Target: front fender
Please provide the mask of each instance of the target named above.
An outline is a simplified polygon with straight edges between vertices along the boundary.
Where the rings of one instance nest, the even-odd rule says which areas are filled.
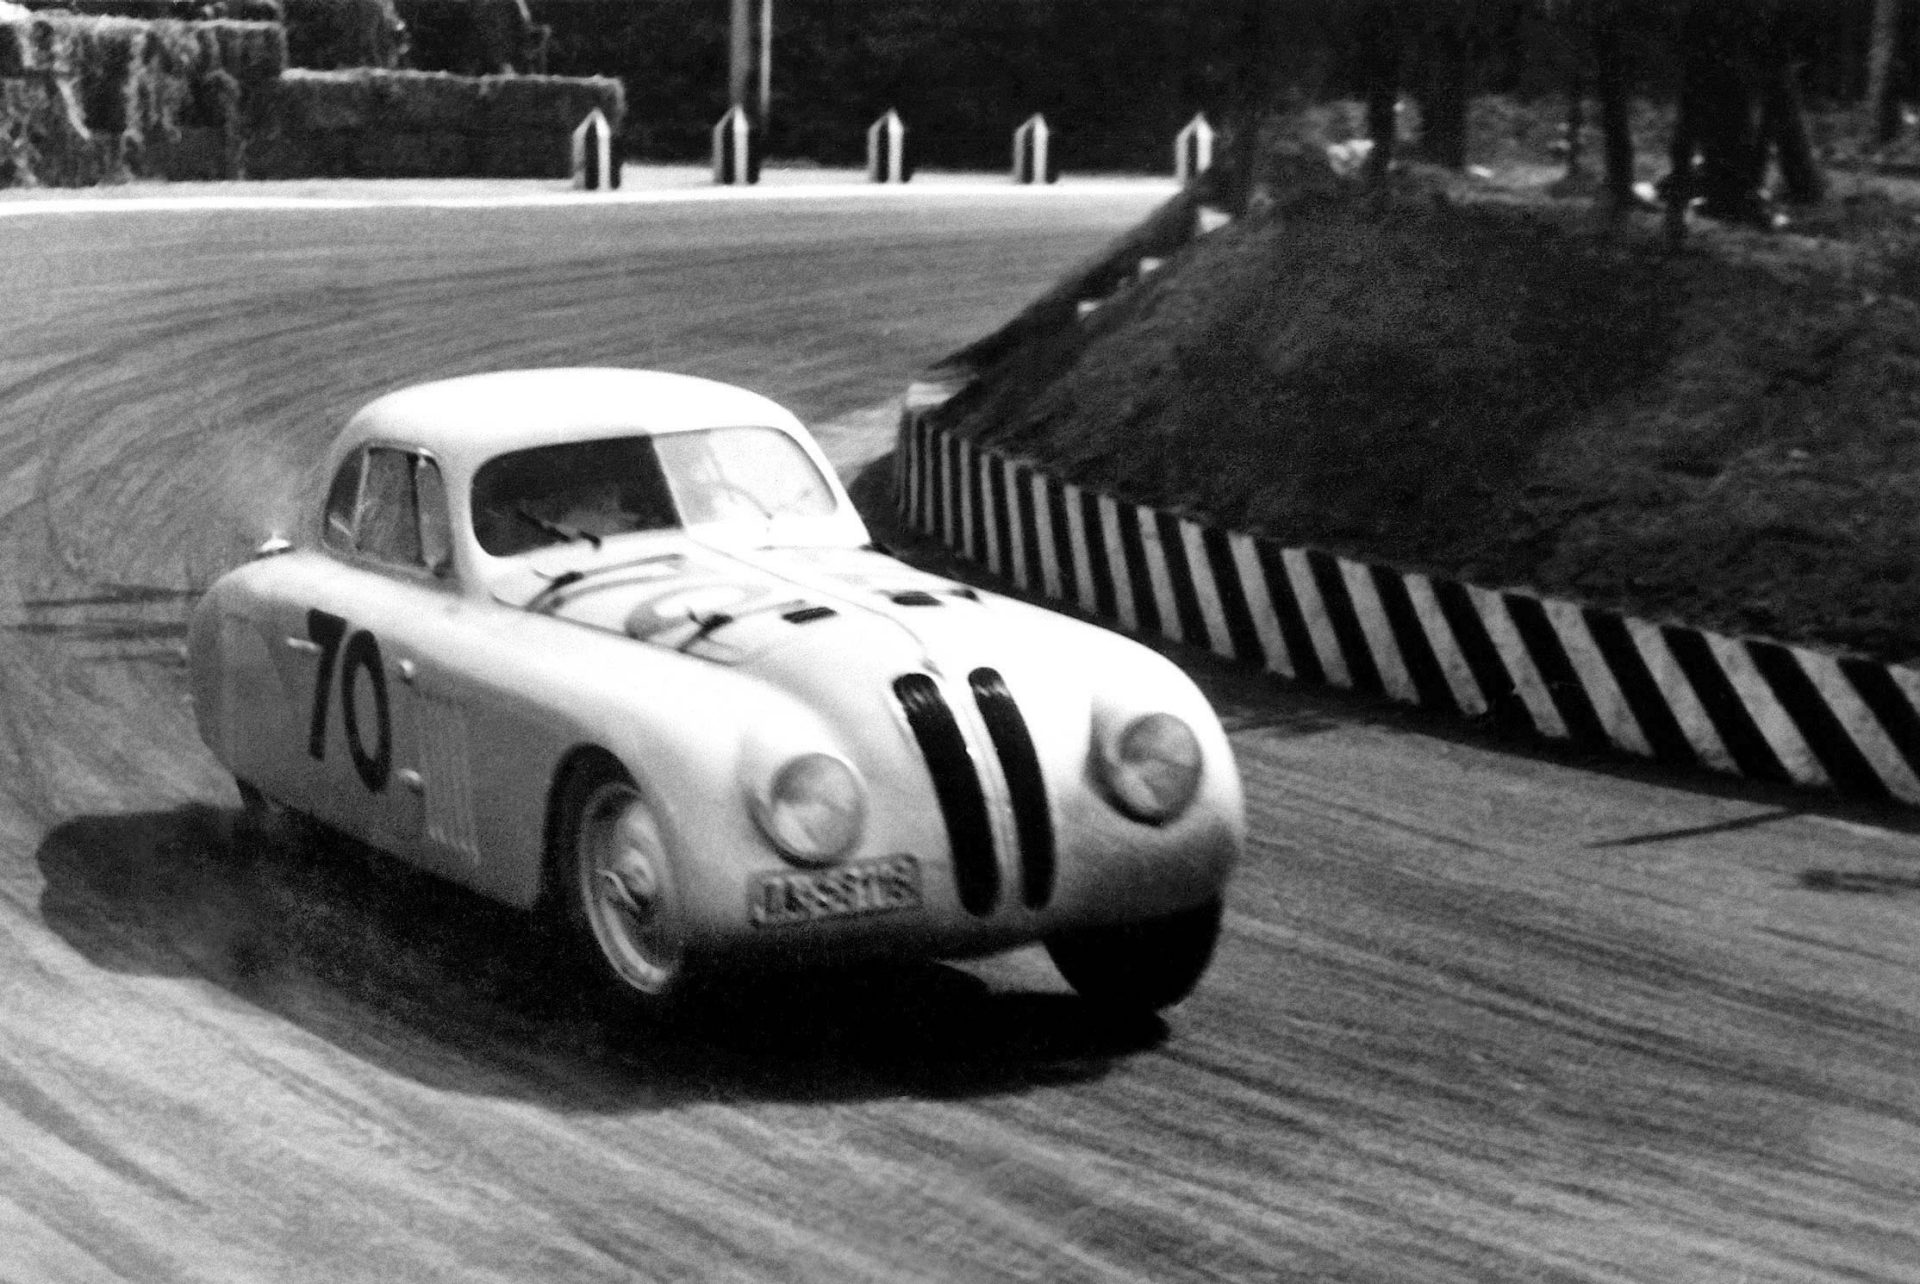
[[[483,890],[517,905],[532,906],[544,891],[553,799],[565,772],[583,750],[596,749],[618,760],[653,806],[695,924],[733,920],[743,912],[739,888],[745,870],[781,863],[751,815],[749,770],[757,763],[781,763],[802,752],[848,753],[843,737],[794,697],[753,676],[561,621],[521,616],[437,659],[437,666],[470,716],[476,805],[483,844]]]

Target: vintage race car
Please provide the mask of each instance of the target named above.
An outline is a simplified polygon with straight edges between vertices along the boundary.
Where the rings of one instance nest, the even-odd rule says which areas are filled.
[[[359,411],[336,439],[298,528],[216,582],[195,609],[189,642],[198,729],[254,813],[294,812],[506,902],[551,916],[592,977],[642,1009],[669,1009],[692,978],[742,962],[781,966],[882,956],[965,957],[1042,940],[1069,983],[1099,1002],[1158,1009],[1188,994],[1210,960],[1244,827],[1239,777],[1219,722],[1194,683],[1163,657],[1111,632],[914,569],[879,552],[820,450],[794,416],[764,397],[708,380],[633,370],[577,369],[488,373],[394,391]]]

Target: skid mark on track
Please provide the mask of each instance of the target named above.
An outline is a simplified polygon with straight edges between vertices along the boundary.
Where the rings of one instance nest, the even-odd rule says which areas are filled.
[[[1804,815],[1804,811],[1791,808],[1782,808],[1753,815],[1707,824],[1616,839],[1600,840],[1588,844],[1589,848],[1596,849],[1636,847],[1754,829]]]
[[[1813,891],[1886,896],[1910,894],[1920,894],[1920,875],[1826,869],[1811,869],[1801,873],[1801,885]]]

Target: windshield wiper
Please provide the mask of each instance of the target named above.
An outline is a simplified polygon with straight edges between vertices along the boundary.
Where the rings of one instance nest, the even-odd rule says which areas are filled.
[[[733,623],[735,619],[734,615],[721,611],[717,611],[703,617],[689,613],[689,618],[698,624],[698,629],[677,648],[683,653],[719,629]]]
[[[596,552],[601,546],[603,537],[592,532],[564,525],[531,512],[523,505],[514,505],[510,511],[512,515],[544,533],[566,542],[586,540]]]

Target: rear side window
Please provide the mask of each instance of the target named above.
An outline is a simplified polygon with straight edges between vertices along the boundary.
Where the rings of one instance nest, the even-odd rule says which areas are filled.
[[[423,456],[416,458],[413,477],[419,520],[419,539],[422,562],[430,568],[442,568],[451,565],[452,549],[452,528],[445,487],[438,467],[434,460]]]
[[[368,450],[366,474],[355,536],[356,550],[376,560],[414,566],[421,563],[418,512],[412,480],[412,456],[394,449],[376,448]]]
[[[323,538],[328,546],[345,551],[353,549],[355,519],[359,504],[365,457],[364,451],[355,451],[340,465],[329,491],[325,512]]]
[[[435,461],[403,449],[375,446],[358,451],[342,463],[329,490],[322,537],[328,546],[382,563],[412,569],[443,570],[451,558],[451,528],[443,482]]]

